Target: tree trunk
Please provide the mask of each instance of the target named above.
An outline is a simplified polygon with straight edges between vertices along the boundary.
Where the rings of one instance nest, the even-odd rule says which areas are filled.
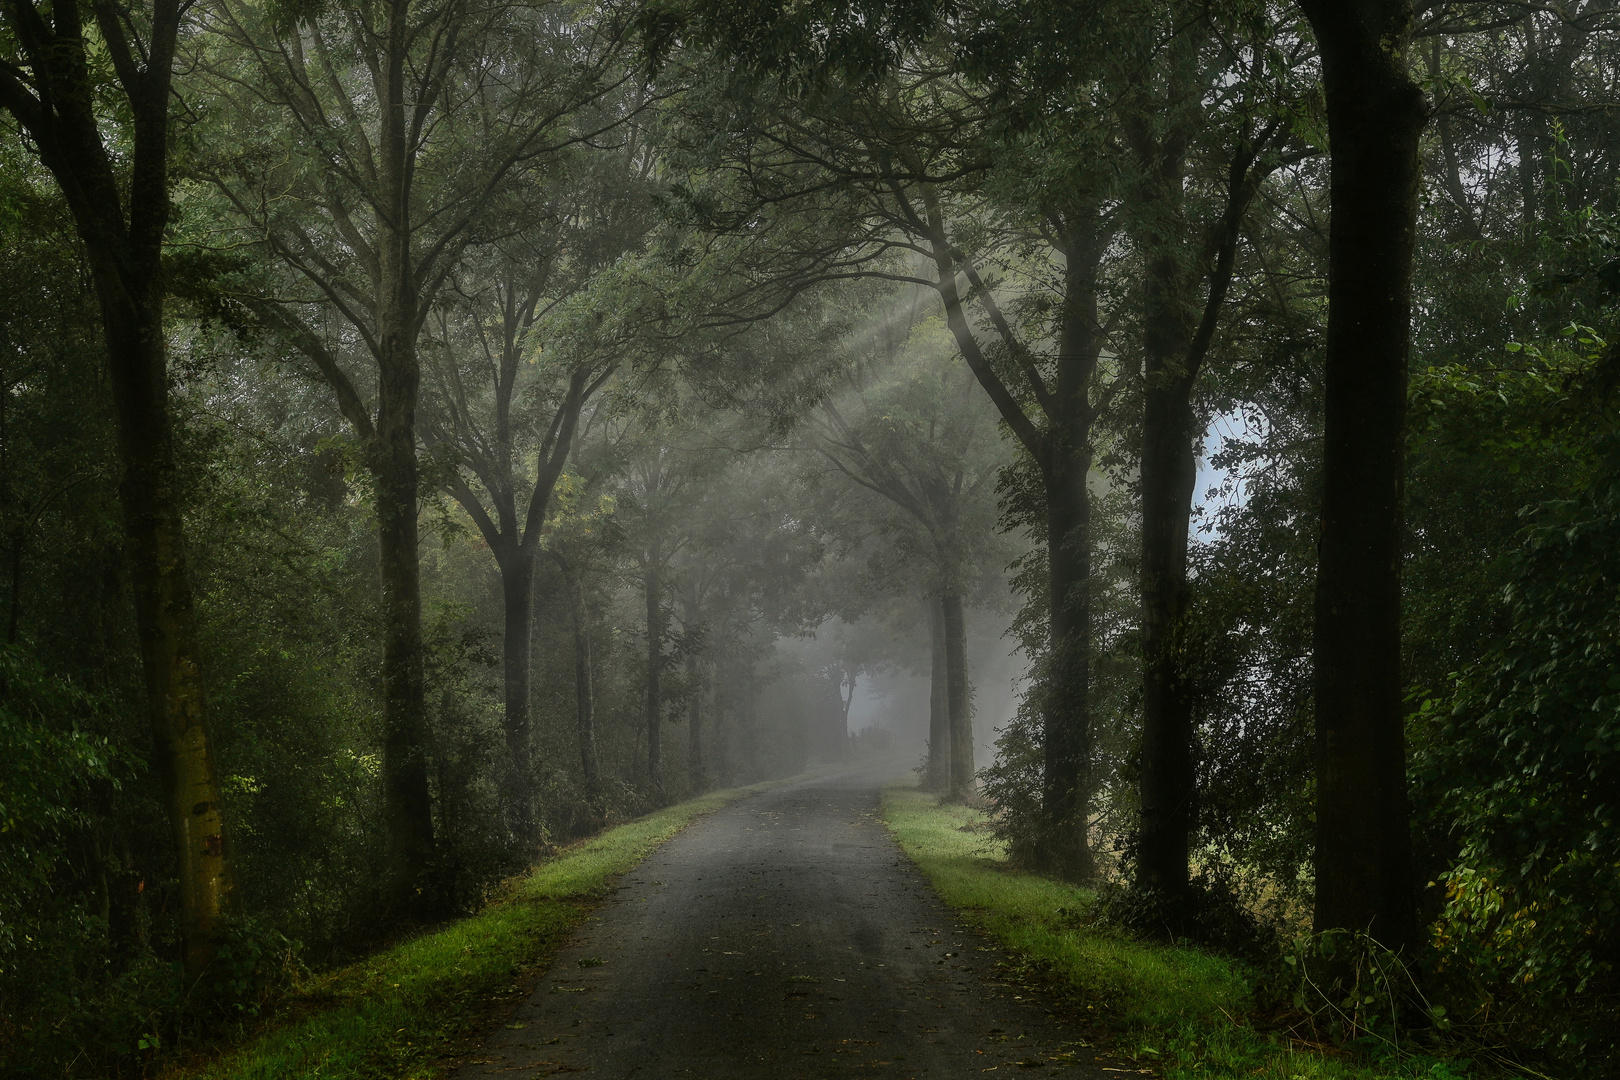
[[[144,302],[133,301],[107,268],[96,274],[102,307],[118,422],[118,443],[124,474],[120,486],[136,618],[157,767],[178,859],[185,973],[191,981],[200,977],[217,953],[233,903],[234,881],[227,853],[216,763],[208,730],[184,535],[173,458],[173,438],[168,403],[160,286],[150,286]]]
[[[950,756],[948,798],[953,801],[970,802],[976,795],[971,701],[967,667],[965,619],[961,598],[953,589],[943,592],[940,602],[946,664],[947,720],[950,744]]]
[[[731,786],[734,774],[734,755],[731,748],[731,734],[734,724],[729,721],[733,708],[725,679],[726,666],[717,660],[714,673],[715,680],[713,733],[711,739],[711,755],[714,762],[714,773],[717,785],[723,788]]]
[[[1414,945],[1416,929],[1407,805],[1400,656],[1400,566],[1403,523],[1404,438],[1412,263],[1420,175],[1417,151],[1428,108],[1405,63],[1412,18],[1410,2],[1370,0],[1354,3],[1303,0],[1322,53],[1331,155],[1331,208],[1323,490],[1314,644],[1317,740],[1315,929],[1362,929],[1393,950]]]
[[[525,845],[538,839],[530,727],[530,700],[534,549],[512,542],[499,561],[504,605],[503,649],[504,725],[507,750],[505,804],[511,830]]]
[[[1043,787],[1041,833],[1030,856],[1037,869],[1071,880],[1086,880],[1095,872],[1087,832],[1092,791],[1090,706],[1091,600],[1091,502],[1088,484],[1093,455],[1091,428],[1096,416],[1089,397],[1100,351],[1097,282],[1104,244],[1100,229],[1088,217],[1087,228],[1068,245],[1064,305],[1059,344],[1053,421],[1045,437],[1041,473],[1047,501],[1050,637],[1042,671]]]
[[[701,730],[702,712],[702,689],[699,684],[701,667],[696,655],[688,655],[686,662],[689,689],[688,778],[691,791],[695,794],[704,790],[705,781],[703,767]]]
[[[662,709],[661,677],[663,664],[662,643],[664,632],[660,554],[656,549],[650,553],[644,577],[647,628],[646,651],[647,660],[645,714],[648,737],[648,758],[649,780],[655,792],[662,793],[663,788],[661,768],[661,731]]]
[[[418,547],[418,470],[414,426],[418,371],[414,349],[402,329],[385,337],[379,361],[381,379],[376,470],[383,626],[383,779],[392,902],[403,910],[427,914],[438,900],[429,878],[434,858],[434,833],[429,775]]]
[[[586,798],[595,804],[600,802],[601,793],[594,725],[594,700],[588,611],[582,578],[570,564],[563,563],[570,595],[575,665],[576,697],[576,724]]]
[[[1146,394],[1141,471],[1142,509],[1142,636],[1144,656],[1143,715],[1140,768],[1141,819],[1137,865],[1137,886],[1171,894],[1183,894],[1187,888],[1189,851],[1195,808],[1194,721],[1179,656],[1182,622],[1188,602],[1187,564],[1190,506],[1197,477],[1189,383],[1153,386],[1151,374]]]
[[[1057,463],[1047,483],[1047,509],[1051,639],[1043,671],[1043,832],[1033,858],[1036,868],[1070,880],[1086,880],[1094,871],[1087,830],[1091,792],[1091,749],[1089,675],[1091,645],[1090,498],[1087,483],[1091,456],[1088,449]]]
[[[849,717],[852,707],[859,676],[852,674],[847,677],[848,695],[841,695],[842,717],[842,724],[837,753],[837,760],[844,761],[850,759],[851,741],[851,734],[849,728]]]
[[[948,704],[949,698],[944,618],[940,599],[935,595],[927,599],[931,637],[931,683],[928,757],[925,787],[942,795],[948,794],[950,787],[951,732]]]
[[[413,235],[411,152],[406,131],[406,109],[392,107],[382,110],[378,130],[379,236],[376,243],[378,273],[375,359],[379,377],[376,457],[383,627],[384,802],[390,854],[392,900],[404,910],[426,915],[437,908],[437,890],[429,879],[434,861],[434,828],[430,787],[418,541],[419,467],[416,446],[416,414],[419,391],[419,287],[411,248]],[[379,74],[388,102],[405,101],[407,81],[405,62],[409,32],[407,4],[392,0],[385,7]]]
[[[1184,143],[1173,135],[1162,140],[1137,139],[1144,179],[1140,191],[1144,223],[1138,239],[1145,253],[1144,407],[1140,472],[1142,508],[1141,567],[1143,674],[1143,721],[1140,752],[1140,827],[1136,872],[1136,886],[1180,897],[1186,893],[1195,793],[1193,716],[1179,660],[1179,638],[1188,595],[1187,552],[1191,503],[1196,482],[1196,437],[1191,399],[1198,358],[1190,356],[1194,330],[1180,250],[1184,241]]]

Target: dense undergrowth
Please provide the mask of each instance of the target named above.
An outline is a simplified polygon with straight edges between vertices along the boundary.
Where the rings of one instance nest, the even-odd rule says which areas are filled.
[[[1254,1023],[1263,972],[1255,966],[1194,947],[1171,946],[1137,939],[1089,917],[1096,892],[1010,869],[1000,843],[983,827],[987,817],[981,810],[942,804],[907,779],[884,789],[884,817],[899,842],[947,902],[1008,947],[1020,961],[1074,992],[1076,1008],[1096,1015],[1118,1049],[1171,1080],[1229,1076],[1282,1080],[1393,1080],[1420,1077],[1439,1080],[1471,1074],[1469,1062],[1373,1041],[1356,1047],[1315,1046]]]
[[[650,852],[701,815],[783,781],[709,793],[608,830],[564,851],[508,883],[503,893],[481,913],[448,924],[327,974],[306,978],[267,1011],[267,1020],[245,1031],[234,1045],[206,1047],[164,1061],[164,1047],[147,1045],[135,1071],[176,1080],[407,1080],[438,1075],[445,1063],[539,972],[571,931],[588,917],[594,902]],[[30,1076],[25,1063],[11,1063],[0,1075]]]

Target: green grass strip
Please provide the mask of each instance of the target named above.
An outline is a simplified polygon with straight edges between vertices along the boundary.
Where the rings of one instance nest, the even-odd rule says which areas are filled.
[[[961,806],[943,805],[908,777],[889,784],[883,794],[883,816],[902,848],[928,878],[944,901],[1005,945],[1015,956],[1048,968],[1054,976],[1067,981],[1112,1022],[1121,1050],[1171,1080],[1235,1077],[1275,1080],[1445,1080],[1461,1075],[1451,1063],[1415,1058],[1379,1063],[1292,1047],[1245,1026],[1240,1019],[1250,1012],[1254,973],[1241,963],[1199,950],[1143,942],[1089,925],[1080,918],[1095,897],[1091,891],[1010,869],[1002,845],[984,830],[985,813]]]
[[[619,877],[698,817],[785,780],[711,793],[606,831],[542,863],[482,913],[436,929],[302,986],[281,1012],[283,1020],[214,1060],[169,1074],[176,1080],[418,1080],[438,1075],[446,1057],[462,1047],[468,1035],[487,1025],[491,1000],[519,989],[525,975],[543,966]]]

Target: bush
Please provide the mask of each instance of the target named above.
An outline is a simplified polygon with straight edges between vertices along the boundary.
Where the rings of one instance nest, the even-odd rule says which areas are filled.
[[[1282,944],[1277,929],[1254,914],[1222,868],[1205,869],[1189,883],[1188,892],[1180,896],[1112,883],[1101,886],[1089,915],[1095,922],[1118,927],[1149,940],[1200,945],[1232,956],[1259,962],[1274,960]]]
[[[1620,951],[1620,818],[1620,502],[1620,475],[1611,467],[1582,494],[1536,507],[1512,567],[1509,631],[1488,656],[1456,677],[1449,700],[1425,700],[1418,721],[1426,730],[1415,771],[1432,832],[1447,832],[1458,853],[1452,867],[1438,878],[1446,893],[1436,939],[1445,976],[1459,985],[1469,981],[1482,996],[1479,1008],[1531,1008],[1538,1017],[1528,1025],[1541,1049],[1595,1071],[1615,1062],[1616,1038],[1612,1010]],[[1608,440],[1612,464],[1620,465],[1620,440]]]

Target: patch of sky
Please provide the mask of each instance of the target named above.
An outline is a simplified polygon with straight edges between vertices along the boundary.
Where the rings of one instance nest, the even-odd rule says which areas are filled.
[[[1252,471],[1258,463],[1234,444],[1259,444],[1270,430],[1266,420],[1258,411],[1240,405],[1214,417],[1206,428],[1197,459],[1197,477],[1195,486],[1192,537],[1194,543],[1212,543],[1220,537],[1220,524],[1223,511],[1242,507],[1246,499],[1248,476],[1242,466],[1234,467],[1232,461],[1235,457]]]

